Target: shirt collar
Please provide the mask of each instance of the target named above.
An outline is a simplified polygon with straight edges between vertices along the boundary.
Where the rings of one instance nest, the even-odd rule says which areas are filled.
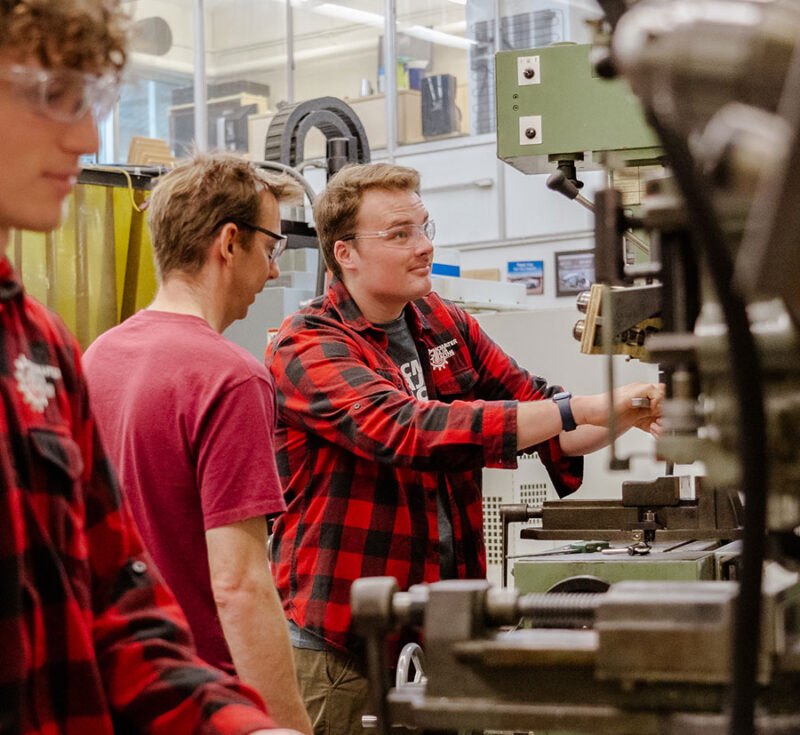
[[[363,315],[359,307],[342,281],[334,277],[330,285],[328,293],[328,297],[334,309],[339,315],[344,323],[357,331],[363,331],[375,328]]]
[[[22,283],[18,275],[11,265],[7,257],[3,256],[0,260],[0,301],[8,301],[21,295],[23,291]]]
[[[409,303],[406,308],[407,321],[413,337],[419,337],[422,333],[431,329],[428,321],[420,306],[425,303],[423,298],[419,300]]]
[[[330,284],[328,295],[333,307],[345,323],[356,331],[376,330],[383,333],[381,329],[375,326],[364,317],[359,307],[342,281],[336,278]],[[430,329],[428,321],[416,302],[410,302],[405,308],[405,313],[413,336],[417,336],[424,330]]]

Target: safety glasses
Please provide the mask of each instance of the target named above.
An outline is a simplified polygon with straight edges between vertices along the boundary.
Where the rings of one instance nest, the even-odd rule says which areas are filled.
[[[415,245],[419,238],[423,237],[432,242],[435,237],[436,231],[435,222],[431,219],[422,224],[403,224],[380,231],[369,233],[351,233],[338,239],[345,241],[374,238],[382,240],[384,244],[392,247],[409,248]]]
[[[9,84],[15,92],[22,96],[35,112],[44,117],[61,122],[74,123],[80,121],[91,111],[96,121],[102,120],[111,110],[119,97],[119,78],[115,75],[109,73],[101,76],[70,69],[44,69],[20,65],[0,66],[0,81]]]

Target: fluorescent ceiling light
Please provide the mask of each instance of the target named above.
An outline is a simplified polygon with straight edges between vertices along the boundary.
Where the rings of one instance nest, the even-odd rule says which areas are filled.
[[[408,27],[398,27],[398,31],[417,38],[435,43],[436,44],[449,46],[465,50],[469,49],[477,43],[474,40],[454,35],[423,26],[415,25]]]
[[[331,3],[310,4],[299,2],[292,5],[306,10],[310,10],[318,14],[339,19],[375,27],[383,27],[384,23],[384,17],[383,15],[357,9],[337,4]]]
[[[272,56],[260,57],[246,62],[219,64],[208,63],[207,68],[207,76],[214,79],[227,78],[285,67],[287,60],[286,53]],[[195,64],[162,57],[155,57],[145,54],[132,52],[130,68],[141,74],[158,71],[192,76]],[[375,45],[374,38],[361,41],[351,42],[344,46],[335,45],[317,46],[301,51],[296,51],[294,55],[295,61],[304,61],[335,56],[340,56],[355,52],[361,52],[374,49]]]
[[[315,4],[301,0],[292,0],[293,7],[326,16],[373,27],[384,28],[384,15],[361,10],[333,3],[323,3]],[[466,50],[477,42],[473,40],[418,25],[413,25],[405,27],[398,23],[398,31],[417,38],[438,44]]]

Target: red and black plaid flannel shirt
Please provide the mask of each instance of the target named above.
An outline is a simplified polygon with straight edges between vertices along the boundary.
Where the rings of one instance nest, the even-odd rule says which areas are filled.
[[[267,362],[276,380],[279,408],[277,457],[287,508],[274,526],[273,557],[276,580],[288,618],[338,649],[349,650],[356,642],[350,631],[349,589],[355,578],[377,575],[395,576],[401,588],[439,579],[437,490],[441,476],[445,481],[452,521],[458,578],[485,577],[486,566],[482,522],[481,468],[485,467],[514,468],[517,460],[516,401],[544,399],[559,389],[524,371],[483,332],[476,321],[463,311],[432,293],[407,307],[408,324],[420,355],[430,400],[422,403],[412,396],[399,369],[386,354],[387,335],[366,320],[342,283],[335,280],[327,294],[285,321],[267,351]],[[535,447],[562,497],[580,487],[583,468],[582,457],[564,457],[557,438]]]
[[[0,259],[0,587],[0,732],[14,734],[111,735],[115,731],[178,735],[192,733],[244,733],[272,725],[255,693],[196,658],[185,618],[146,555],[95,432],[80,367],[78,346],[60,321],[27,296],[6,258]]]

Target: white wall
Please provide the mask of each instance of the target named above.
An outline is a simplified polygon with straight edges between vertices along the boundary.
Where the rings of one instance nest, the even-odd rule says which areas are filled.
[[[606,356],[580,354],[578,342],[571,335],[573,323],[582,315],[574,308],[510,313],[480,314],[476,316],[482,327],[503,349],[529,371],[576,394],[593,394],[605,392],[607,383]],[[628,479],[649,480],[664,472],[665,463],[654,460],[654,440],[649,434],[633,429],[619,441],[619,453],[622,457],[635,455],[629,472],[613,472],[608,469],[609,450],[602,450],[586,457],[584,487],[579,491],[582,498],[610,498],[621,497],[621,482]],[[616,385],[641,380],[650,382],[658,379],[656,366],[618,356],[614,358]]]
[[[509,261],[539,260],[544,262],[544,294],[527,296],[527,305],[529,309],[574,308],[575,296],[556,296],[556,276],[555,253],[594,248],[593,215],[583,207],[546,187],[547,174],[526,175],[502,163],[505,191],[506,239],[479,247],[468,246],[459,250],[462,269],[500,268],[502,280],[506,278]],[[591,200],[595,191],[605,183],[605,173],[593,171],[580,173],[578,177],[586,183],[582,193]]]

